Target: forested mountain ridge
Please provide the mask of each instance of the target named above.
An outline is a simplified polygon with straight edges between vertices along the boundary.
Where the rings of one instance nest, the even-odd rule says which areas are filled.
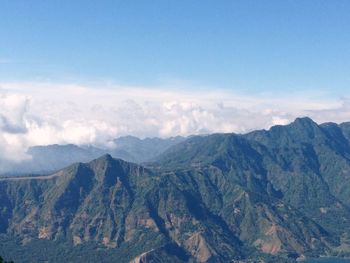
[[[144,166],[130,163],[105,155],[91,162],[75,164],[48,177],[17,178],[1,179],[0,184],[0,225],[1,239],[0,254],[20,262],[46,260],[57,262],[65,258],[75,262],[79,261],[92,262],[97,258],[102,262],[206,262],[259,262],[292,262],[299,258],[327,255],[345,255],[349,252],[350,222],[350,124],[339,125],[330,123],[318,125],[309,118],[301,118],[286,126],[276,126],[267,131],[256,131],[245,135],[229,134],[216,134],[205,136],[194,136],[171,147],[155,161]],[[40,248],[44,248],[47,253],[43,254]]]

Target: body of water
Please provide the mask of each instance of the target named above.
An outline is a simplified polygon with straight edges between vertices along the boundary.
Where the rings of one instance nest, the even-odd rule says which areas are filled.
[[[350,263],[350,258],[348,259],[332,258],[320,258],[316,259],[309,259],[301,262],[308,263]]]

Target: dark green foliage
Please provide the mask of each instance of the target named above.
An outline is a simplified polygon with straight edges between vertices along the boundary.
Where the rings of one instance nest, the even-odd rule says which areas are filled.
[[[170,148],[156,162],[147,164],[148,168],[118,160],[106,155],[89,163],[72,165],[50,178],[0,179],[0,253],[19,262],[36,262],[40,261],[61,262],[67,260],[74,262],[127,262],[137,257],[142,262],[227,262],[242,260],[246,262],[294,262],[299,256],[316,257],[323,255],[348,255],[350,235],[350,162],[349,125],[324,124],[318,125],[308,118],[302,118],[287,126],[277,126],[267,131],[257,131],[245,135],[221,134],[193,137]]]
[[[12,261],[5,261],[0,255],[0,263],[15,263]]]

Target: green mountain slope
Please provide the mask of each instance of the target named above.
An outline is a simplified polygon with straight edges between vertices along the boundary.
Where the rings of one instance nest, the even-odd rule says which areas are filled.
[[[170,148],[155,161],[145,167],[127,162],[105,155],[89,163],[75,164],[50,176],[0,179],[0,254],[19,262],[35,262],[42,261],[59,262],[67,259],[73,262],[205,262],[292,262],[298,258],[347,253],[350,227],[349,193],[350,151],[347,124],[338,125],[330,123],[318,125],[308,118],[302,118],[287,126],[276,126],[267,131],[257,131],[245,135],[225,134],[192,137]]]
[[[338,125],[329,123],[328,124],[318,125],[308,118],[298,119],[293,123],[287,126],[279,126],[272,128],[269,132],[262,131],[254,132],[245,136],[249,140],[259,143],[258,150],[263,159],[264,165],[266,167],[268,180],[272,183],[274,187],[283,193],[283,200],[319,223],[329,231],[337,234],[348,233],[350,224],[349,204],[350,196],[349,186],[350,164],[350,151],[349,142],[344,135],[342,129]]]

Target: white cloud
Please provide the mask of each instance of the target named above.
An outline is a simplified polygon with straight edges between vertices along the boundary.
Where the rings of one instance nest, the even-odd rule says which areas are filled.
[[[230,91],[220,90],[180,89],[156,87],[149,88],[144,87],[111,86],[93,87],[71,84],[34,83],[1,83],[0,88],[0,158],[15,159],[21,159],[26,158],[25,151],[29,146],[59,143],[90,144],[111,146],[109,141],[118,136],[130,134],[142,137],[149,136],[159,136],[163,137],[218,132],[236,132],[241,133],[256,129],[267,128],[276,124],[286,124],[296,117],[308,115],[319,122],[330,121],[343,121],[350,120],[350,101],[345,99],[333,99],[325,97],[317,98],[303,94],[288,94],[288,97],[270,97],[259,95],[240,95]]]
[[[24,124],[24,115],[27,111],[28,101],[26,97],[21,95],[4,93],[0,95],[0,129],[9,133],[22,133],[26,132],[26,128]]]

